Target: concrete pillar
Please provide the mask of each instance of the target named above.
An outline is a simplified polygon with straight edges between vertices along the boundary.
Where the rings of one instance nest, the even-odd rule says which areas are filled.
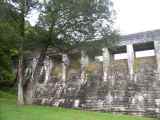
[[[89,63],[89,58],[87,54],[85,53],[86,52],[82,50],[81,53],[81,62],[80,60],[81,68],[81,78],[82,84],[85,80],[86,82],[86,68]]]
[[[51,75],[53,66],[53,62],[52,59],[47,56],[44,62],[44,68],[46,73],[45,76],[45,80],[44,82],[46,85],[51,78]]]
[[[103,80],[106,81],[107,81],[107,77],[108,73],[107,75],[108,71],[108,70],[110,62],[110,54],[108,48],[104,48],[102,49],[103,53]]]
[[[33,75],[37,64],[37,60],[38,61],[36,57],[35,56],[32,60],[31,62],[30,60],[30,64],[29,62],[28,67],[25,72],[25,76],[24,74],[25,79],[31,80],[30,81],[26,87],[26,90],[24,96],[25,100],[25,104],[33,104],[34,90],[35,86],[35,82],[33,80]]]
[[[160,79],[160,40],[155,40],[157,41],[154,41],[155,55],[156,55],[157,67],[158,77],[159,75],[158,79]]]
[[[128,67],[131,81],[132,79],[133,81],[134,69],[134,51],[133,46],[134,45],[131,44],[127,45],[127,49],[128,61]]]
[[[67,54],[62,54],[62,81],[66,81],[67,79],[67,69],[70,63],[69,59]]]

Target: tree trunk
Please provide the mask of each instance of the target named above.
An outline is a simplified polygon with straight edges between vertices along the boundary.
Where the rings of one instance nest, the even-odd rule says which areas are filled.
[[[25,27],[24,12],[23,11],[21,15],[22,15],[21,31],[21,38],[22,36],[20,43],[21,41],[19,51],[19,56],[18,71],[18,95],[17,104],[22,105],[24,104],[24,98],[23,83],[23,56],[24,54],[23,49],[24,45],[25,33],[24,34],[25,30],[24,32],[25,28],[23,27]]]
[[[23,105],[24,103],[24,99],[23,86],[23,57],[21,53],[19,60],[18,69],[18,93],[17,104],[19,105]]]
[[[21,1],[20,8],[21,13],[20,14],[21,19],[20,22],[20,32],[21,38],[20,42],[19,55],[18,71],[18,97],[17,102],[19,105],[23,105],[24,103],[24,97],[23,82],[23,64],[24,48],[25,32],[25,15],[26,5],[26,1]]]

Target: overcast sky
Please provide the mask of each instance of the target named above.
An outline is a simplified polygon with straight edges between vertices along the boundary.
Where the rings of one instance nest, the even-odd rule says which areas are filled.
[[[112,0],[114,3],[114,7],[117,13],[117,18],[115,26],[119,30],[121,34],[129,34],[134,33],[141,32],[149,30],[160,29],[160,0]],[[37,12],[33,11],[35,12],[30,16],[31,18],[31,24],[34,24],[38,16]]]
[[[127,34],[139,32],[145,31],[149,30],[160,29],[160,0],[113,0],[115,9],[116,9],[117,13],[116,28],[118,28],[119,29],[121,34]]]

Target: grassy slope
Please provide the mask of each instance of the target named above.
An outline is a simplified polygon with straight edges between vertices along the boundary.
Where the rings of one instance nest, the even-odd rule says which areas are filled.
[[[114,115],[107,113],[89,112],[84,112],[77,110],[66,109],[60,108],[49,107],[39,106],[26,106],[20,107],[16,106],[16,98],[14,95],[4,92],[0,91],[0,120],[153,120],[153,119],[138,117],[129,116],[123,115]]]

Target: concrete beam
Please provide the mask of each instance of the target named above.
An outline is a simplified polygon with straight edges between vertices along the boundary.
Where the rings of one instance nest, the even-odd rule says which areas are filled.
[[[134,69],[134,51],[133,46],[134,45],[131,44],[127,45],[127,49],[128,61],[128,67],[131,81],[132,79],[133,81]]]

